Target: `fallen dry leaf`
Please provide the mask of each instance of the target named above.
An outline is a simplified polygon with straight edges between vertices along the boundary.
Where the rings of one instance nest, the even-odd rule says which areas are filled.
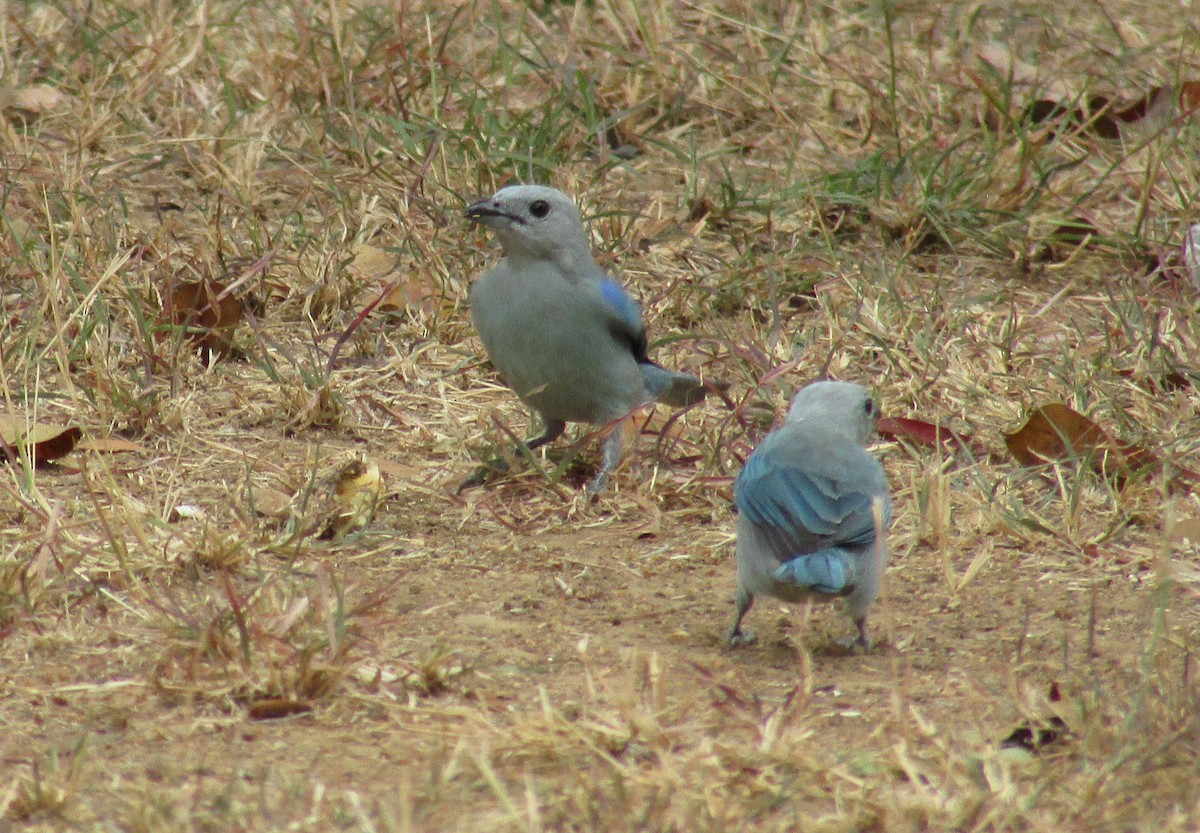
[[[77,446],[78,450],[87,451],[109,453],[133,452],[142,453],[148,453],[148,449],[138,443],[118,438],[95,438],[80,442]]]
[[[356,251],[353,259],[348,267],[364,279],[374,280],[385,276],[395,268],[397,260],[396,256],[370,244],[361,244]]]
[[[318,538],[337,541],[346,535],[370,523],[385,491],[385,484],[378,465],[371,461],[353,460],[345,465],[338,474],[333,492],[332,510]]]
[[[433,314],[438,300],[427,285],[415,273],[404,276],[398,275],[383,291],[377,308],[382,311],[402,311],[421,312],[428,316]]]
[[[174,325],[186,329],[188,342],[200,350],[203,360],[208,361],[212,356],[225,357],[232,347],[232,336],[244,313],[244,306],[242,300],[227,292],[225,284],[215,281],[199,281],[176,284],[166,298],[163,311],[164,318]]]
[[[31,84],[19,88],[13,92],[10,100],[12,107],[30,115],[41,115],[59,109],[65,100],[67,96],[56,88],[46,84]]]
[[[1061,403],[1052,403],[1035,409],[1025,424],[1016,432],[1005,435],[1005,442],[1010,452],[1023,466],[1034,466],[1052,462],[1065,462],[1104,453],[1111,450],[1111,440],[1103,429],[1091,420]]]
[[[1200,482],[1200,474],[1181,466],[1166,467],[1155,454],[1137,445],[1114,439],[1096,423],[1061,403],[1052,403],[1035,409],[1024,426],[1014,433],[1005,435],[1006,446],[1017,461],[1026,466],[1042,465],[1046,463],[1084,461],[1095,471],[1103,476],[1113,476],[1121,479],[1144,472],[1161,472],[1168,475],[1170,487],[1187,486]]]
[[[261,516],[280,518],[287,518],[291,512],[294,496],[288,493],[270,486],[258,486],[253,489],[253,506],[256,513]]]
[[[311,712],[312,706],[301,701],[284,698],[265,698],[249,705],[248,714],[252,720],[262,720],[277,719]]]
[[[425,473],[416,466],[385,458],[377,462],[381,474],[397,479],[404,479],[416,482],[422,482],[427,479]]]
[[[877,431],[880,436],[927,447],[944,447],[970,450],[978,455],[981,451],[973,446],[971,439],[935,423],[909,418],[881,417],[877,425]]]
[[[62,426],[39,423],[30,423],[22,417],[0,414],[0,453],[11,462],[19,459],[24,449],[28,449],[28,453],[35,465],[40,465],[48,461],[64,456],[72,451],[82,436],[81,428],[73,426]]]

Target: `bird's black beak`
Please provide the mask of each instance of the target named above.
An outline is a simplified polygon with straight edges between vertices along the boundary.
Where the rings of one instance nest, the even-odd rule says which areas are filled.
[[[465,210],[465,218],[473,222],[481,222],[488,218],[505,218],[513,222],[523,222],[520,218],[504,210],[500,201],[494,198],[490,197],[469,204]]]

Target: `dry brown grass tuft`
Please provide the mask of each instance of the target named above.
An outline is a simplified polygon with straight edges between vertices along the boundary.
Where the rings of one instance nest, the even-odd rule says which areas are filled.
[[[1150,90],[1200,79],[1197,21],[1168,4],[801,4],[785,2],[371,3],[17,3],[0,7],[0,390],[4,414],[129,442],[121,451],[78,450],[53,466],[0,461],[0,828],[175,830],[439,830],[1190,831],[1199,828],[1196,672],[1199,498],[1153,474],[1119,483],[1071,466],[1024,470],[1003,443],[1034,406],[1060,401],[1181,470],[1200,470],[1200,314],[1177,254],[1200,192],[1197,119],[1168,94],[1141,119],[1113,120]],[[729,385],[697,410],[640,419],[612,491],[590,504],[579,494],[596,461],[596,440],[584,431],[482,490],[453,495],[458,480],[527,430],[527,416],[483,360],[465,309],[469,284],[497,251],[459,218],[466,200],[512,180],[552,182],[580,199],[599,256],[643,301],[657,359]],[[975,439],[976,457],[882,444],[897,511],[879,647],[862,655],[836,649],[837,612],[756,606],[760,645],[730,653],[721,639],[733,610],[731,479],[797,387],[824,374],[871,384],[889,413],[934,421]],[[1068,731],[1036,752],[1001,748],[1012,729],[1057,717]],[[185,316],[172,315],[172,292],[200,284],[223,287]]]

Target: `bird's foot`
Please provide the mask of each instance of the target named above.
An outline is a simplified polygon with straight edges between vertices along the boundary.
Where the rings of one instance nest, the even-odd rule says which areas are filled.
[[[850,639],[844,640],[835,640],[836,644],[845,649],[856,653],[869,651],[872,646],[871,641],[867,638],[866,629],[866,617],[855,622],[858,632],[856,636]]]
[[[728,645],[731,649],[750,644],[757,640],[756,634],[751,631],[744,631],[739,627],[735,627],[727,634],[727,641]]]
[[[483,485],[494,476],[508,471],[509,467],[508,463],[499,458],[481,466],[471,475],[463,480],[456,489],[456,494],[460,494],[467,489]]]
[[[861,636],[857,636],[852,638],[834,640],[834,644],[850,653],[864,653],[869,651],[871,647],[870,641]]]
[[[585,484],[584,491],[585,496],[589,499],[595,499],[598,494],[606,489],[608,473],[607,471],[601,471]]]

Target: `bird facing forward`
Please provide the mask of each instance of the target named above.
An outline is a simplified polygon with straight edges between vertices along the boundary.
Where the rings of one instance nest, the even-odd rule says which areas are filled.
[[[605,426],[623,419],[638,407],[655,401],[682,408],[703,400],[706,389],[697,377],[667,370],[647,357],[647,338],[639,307],[618,283],[595,263],[577,206],[565,193],[538,184],[505,187],[492,196],[469,205],[466,218],[491,230],[504,248],[504,259],[473,284],[470,296],[471,317],[492,363],[519,398],[541,417],[544,432],[524,444],[531,451],[560,437],[569,421]],[[621,431],[612,429],[603,443],[601,467],[587,486],[588,493],[601,491],[621,455]],[[478,486],[495,466],[483,467],[459,487]]]

